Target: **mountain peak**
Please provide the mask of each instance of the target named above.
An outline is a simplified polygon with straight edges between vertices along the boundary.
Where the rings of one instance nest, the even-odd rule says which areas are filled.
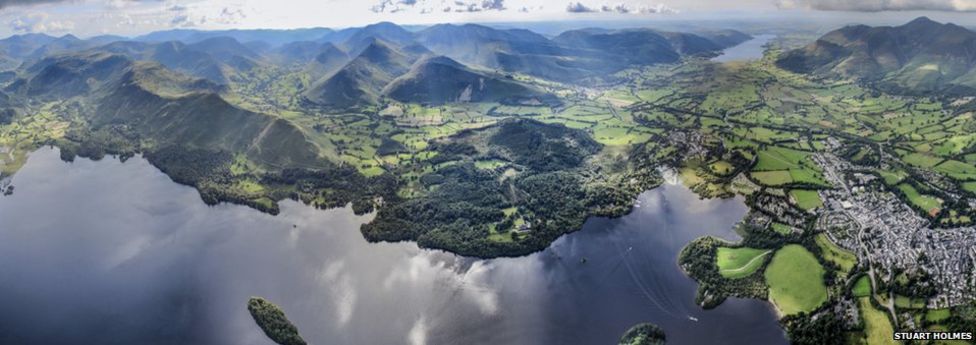
[[[925,16],[921,16],[903,25],[902,27],[911,30],[922,30],[928,28],[935,28],[944,26],[944,24],[934,21]]]
[[[516,82],[470,69],[450,58],[443,56],[431,56],[423,59],[415,64],[410,72],[399,77],[384,88],[383,93],[393,99],[403,102],[413,102],[429,104],[440,104],[454,102],[517,101],[541,96],[541,92]]]
[[[72,41],[81,41],[81,39],[80,39],[74,35],[70,34],[66,34],[58,38],[59,40]]]
[[[240,45],[239,41],[231,37],[227,36],[218,36],[214,37],[210,37],[194,43],[196,45]]]
[[[920,16],[908,23],[906,23],[910,25],[913,24],[917,24],[926,23],[924,24],[934,23],[939,24],[926,16]]]
[[[360,57],[374,61],[379,61],[387,58],[394,53],[394,49],[387,43],[380,39],[374,38],[371,37],[369,43],[357,56],[358,59]]]
[[[454,60],[450,58],[445,56],[440,55],[438,56],[432,56],[425,58],[421,60],[416,64],[421,65],[429,65],[433,64],[442,65],[448,66],[456,68],[466,68],[465,66]]]
[[[388,21],[381,21],[383,22],[379,22],[365,26],[364,28],[384,28],[388,29],[393,28],[400,28],[400,26]]]
[[[368,25],[362,28],[361,33],[367,36],[378,36],[387,40],[391,40],[397,42],[410,39],[412,35],[410,32],[398,25],[390,22],[381,22]]]

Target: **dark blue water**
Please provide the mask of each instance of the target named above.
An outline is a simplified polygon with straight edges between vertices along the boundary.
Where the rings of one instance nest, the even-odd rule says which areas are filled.
[[[544,251],[527,257],[480,261],[417,248],[414,243],[365,243],[357,228],[370,218],[356,216],[348,209],[321,211],[293,202],[283,202],[281,215],[272,216],[234,205],[205,206],[194,189],[173,183],[143,159],[61,162],[55,149],[43,149],[33,153],[25,167],[12,178],[17,191],[0,201],[0,344],[270,344],[247,313],[245,303],[249,296],[262,296],[282,306],[310,344],[613,344],[630,325],[650,321],[664,328],[671,344],[731,344],[784,343],[783,335],[767,302],[732,299],[715,310],[703,311],[693,303],[696,284],[681,273],[675,262],[680,248],[698,235],[736,237],[730,229],[748,210],[741,200],[698,200],[687,188],[669,184],[642,194],[640,209],[621,219],[591,219],[581,231],[565,236]]]

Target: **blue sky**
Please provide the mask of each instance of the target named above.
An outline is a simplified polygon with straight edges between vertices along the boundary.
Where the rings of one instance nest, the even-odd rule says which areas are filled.
[[[663,20],[728,17],[799,17],[816,18],[820,16],[843,17],[850,20],[888,18],[895,21],[922,14],[938,19],[960,22],[976,19],[976,0],[877,0],[855,1],[833,0],[702,0],[698,1],[586,0],[577,1],[547,0],[207,0],[0,0],[0,36],[31,32],[58,34],[72,33],[81,36],[104,34],[130,35],[171,28],[221,29],[230,28],[255,28],[338,27],[358,26],[379,21],[391,21],[403,24],[422,24],[448,22],[468,22],[564,20]]]

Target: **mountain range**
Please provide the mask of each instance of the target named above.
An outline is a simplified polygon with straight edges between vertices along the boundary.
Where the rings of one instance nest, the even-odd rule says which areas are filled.
[[[628,67],[675,62],[687,57],[712,55],[749,37],[740,33],[715,36],[662,32],[646,29],[616,30],[578,30],[551,38],[522,29],[497,29],[480,25],[438,25],[412,31],[391,23],[379,23],[359,28],[339,29],[194,31],[180,30],[154,33],[130,39],[116,36],[101,36],[83,39],[70,35],[57,37],[40,34],[19,35],[0,40],[0,69],[4,69],[0,103],[5,109],[27,109],[53,100],[77,107],[92,131],[117,130],[153,151],[171,147],[246,155],[251,160],[276,167],[329,165],[307,132],[288,119],[247,108],[226,99],[238,95],[243,83],[254,83],[253,75],[299,75],[292,95],[311,107],[341,111],[370,108],[391,101],[433,105],[470,102],[493,102],[507,104],[549,104],[557,99],[532,79],[571,82],[608,74]]]
[[[551,39],[524,29],[498,29],[476,24],[455,25],[451,24],[434,25],[418,31],[411,31],[392,23],[383,22],[362,27],[337,30],[321,28],[290,30],[231,30],[219,31],[173,30],[153,33],[129,39],[113,36],[101,36],[83,40],[70,35],[59,37],[37,34],[14,36],[0,41],[0,65],[12,69],[22,64],[29,66],[47,57],[61,54],[106,52],[121,55],[133,60],[156,62],[167,68],[222,85],[231,85],[236,74],[250,72],[256,68],[279,65],[300,69],[310,77],[310,85],[301,93],[309,103],[331,108],[357,107],[376,103],[385,97],[412,102],[437,103],[453,100],[496,100],[507,98],[513,94],[490,95],[499,90],[534,90],[524,95],[535,96],[537,91],[510,78],[513,72],[561,82],[571,82],[612,73],[631,66],[675,62],[686,56],[707,56],[748,39],[748,35],[736,32],[692,34],[654,31],[649,29],[607,30],[590,29],[570,31]],[[453,83],[420,80],[428,78],[460,78],[478,83]],[[473,95],[464,94],[465,87],[455,91],[435,89],[439,87],[457,87],[476,84],[487,88],[471,87]],[[426,92],[403,92],[404,85],[425,85]],[[442,55],[444,59],[426,59]],[[425,66],[413,66],[423,60]]]
[[[359,28],[339,29],[197,31],[183,30],[156,33],[129,39],[109,35],[83,39],[68,35],[57,37],[40,34],[19,35],[0,40],[0,65],[6,69],[1,98],[8,107],[36,100],[60,100],[83,96],[97,110],[91,121],[97,125],[125,124],[151,140],[189,143],[195,146],[261,155],[262,160],[280,162],[317,160],[317,151],[301,131],[287,120],[241,108],[223,99],[241,75],[273,68],[304,76],[293,95],[308,105],[333,110],[366,109],[391,101],[434,105],[463,102],[494,102],[508,104],[540,104],[554,99],[536,80],[574,83],[608,75],[629,67],[678,62],[685,58],[710,57],[751,37],[733,30],[693,33],[667,32],[642,28],[611,30],[594,28],[570,30],[550,38],[524,29],[500,29],[474,24],[440,24],[412,31],[391,23],[379,23]],[[976,85],[976,33],[954,24],[941,24],[923,17],[898,27],[849,26],[831,32],[805,47],[783,53],[775,63],[787,70],[826,77],[851,78],[892,90],[916,93],[939,91],[971,92]],[[283,144],[288,150],[273,149]]]
[[[954,24],[943,24],[921,17],[900,26],[885,26],[873,27],[862,25],[849,26],[829,32],[807,46],[784,53],[776,62],[780,67],[796,72],[835,78],[849,78],[868,83],[890,92],[909,94],[925,94],[933,92],[960,94],[972,94],[976,89],[976,32]]]
[[[153,34],[131,40],[110,36],[82,39],[72,36],[22,35],[0,40],[3,71],[0,75],[0,122],[13,123],[41,113],[28,128],[48,134],[35,144],[58,144],[66,155],[142,154],[177,182],[197,186],[206,202],[235,201],[276,213],[276,201],[291,197],[323,208],[351,204],[356,213],[367,213],[383,203],[400,203],[400,207],[380,207],[378,225],[364,228],[367,238],[389,240],[415,239],[425,246],[478,255],[486,250],[515,256],[539,249],[583,220],[588,211],[612,216],[635,197],[621,188],[639,188],[651,177],[590,180],[604,171],[605,151],[641,172],[654,170],[643,162],[624,162],[638,156],[601,148],[657,138],[653,132],[621,127],[621,123],[639,120],[633,109],[655,103],[636,103],[667,83],[667,92],[689,92],[679,100],[695,112],[708,106],[722,113],[734,104],[752,104],[753,92],[738,92],[745,84],[727,80],[736,95],[707,95],[709,79],[748,68],[768,68],[767,59],[742,65],[706,61],[750,36],[736,31],[668,32],[643,28],[617,29],[583,28],[546,37],[527,30],[444,24],[411,31],[387,22],[359,28],[279,32],[236,31],[228,35],[189,31]],[[919,93],[973,90],[974,34],[967,29],[922,18],[898,27],[849,26],[832,32],[806,47],[781,53],[776,48],[766,52],[780,67],[813,77],[789,79],[848,78],[883,88]],[[503,230],[530,219],[546,235],[525,237],[518,232],[498,232],[487,224],[504,224]],[[429,214],[464,214],[477,222],[459,223],[451,216],[433,222]],[[525,211],[508,214],[502,211],[520,203]],[[682,74],[691,78],[675,84],[670,76]],[[564,220],[537,223],[553,215]],[[659,150],[642,144],[640,150]]]
[[[34,100],[69,100],[75,97],[85,97],[92,106],[91,110],[82,113],[94,129],[120,125],[130,129],[153,146],[164,147],[173,145],[224,152],[240,152],[266,163],[285,165],[300,162],[304,164],[317,161],[318,151],[298,128],[287,120],[242,109],[225,101],[220,94],[225,87],[214,82],[173,71],[156,62],[134,60],[124,55],[101,51],[87,51],[45,58],[26,69],[19,78],[3,89],[6,94]]]

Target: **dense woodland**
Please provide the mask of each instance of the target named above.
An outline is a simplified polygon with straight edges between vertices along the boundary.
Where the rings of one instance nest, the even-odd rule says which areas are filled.
[[[495,127],[461,133],[433,145],[438,155],[428,161],[430,165],[452,164],[420,177],[420,182],[432,191],[420,197],[386,202],[373,222],[363,226],[363,232],[369,240],[417,240],[421,246],[444,249],[464,255],[477,256],[518,256],[543,249],[560,235],[580,228],[586,217],[609,205],[630,205],[640,190],[618,185],[611,194],[608,189],[588,187],[585,181],[587,168],[585,161],[600,149],[600,145],[583,133],[560,125],[550,125],[530,120],[506,121]],[[476,168],[475,161],[488,159],[505,161],[510,173]],[[516,216],[528,225],[520,232],[510,231]],[[501,240],[490,238],[491,232],[502,232]],[[501,210],[513,208],[515,213],[507,215]]]
[[[306,345],[305,340],[299,335],[297,327],[289,321],[280,307],[260,297],[251,297],[247,303],[247,309],[258,325],[271,340],[280,345]]]
[[[621,338],[618,344],[621,345],[661,345],[666,344],[666,333],[659,327],[650,323],[641,323],[630,328]]]

